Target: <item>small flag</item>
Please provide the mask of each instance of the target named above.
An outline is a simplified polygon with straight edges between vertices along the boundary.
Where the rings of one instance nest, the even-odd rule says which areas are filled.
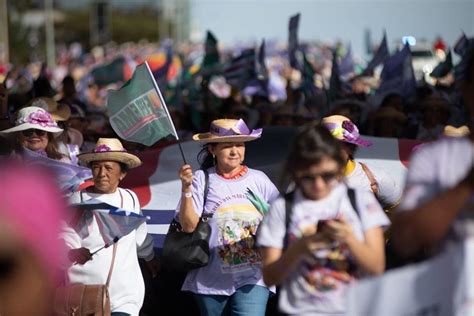
[[[376,94],[383,94],[391,92],[398,92],[406,99],[415,93],[416,85],[416,81],[413,69],[410,49],[407,43],[402,50],[393,55],[385,61],[383,70],[381,74],[381,82]]]
[[[349,45],[346,53],[339,63],[339,70],[340,76],[345,77],[349,76],[349,75],[354,73],[354,63],[352,53],[351,46]]]
[[[124,57],[118,57],[110,63],[98,66],[94,68],[91,72],[92,77],[94,81],[97,85],[107,85],[113,83],[126,81],[126,69],[127,65],[126,61]]]
[[[201,65],[200,72],[205,76],[209,76],[213,74],[219,66],[220,58],[218,50],[217,43],[218,43],[216,38],[211,31],[207,31],[207,35],[205,45],[205,55]]]
[[[296,68],[294,69],[299,69],[298,61],[296,55],[299,46],[298,41],[298,31],[299,25],[300,13],[298,13],[290,18],[289,23],[289,32],[288,49],[289,59],[291,67]]]
[[[366,68],[361,74],[363,76],[371,76],[373,73],[375,68],[379,65],[383,63],[389,56],[389,51],[387,43],[386,33],[384,31],[384,35],[382,40],[377,50],[372,59],[368,64]]]
[[[155,81],[147,62],[145,62],[137,67],[131,79],[127,82],[118,91],[108,90],[107,107],[110,113],[110,122],[113,129],[122,139],[143,144],[149,146],[166,137],[171,136],[178,140],[178,136],[161,93]]]
[[[453,50],[457,55],[462,56],[463,56],[467,49],[469,45],[469,40],[464,32],[463,32],[459,39],[456,42],[453,48]]]
[[[232,59],[228,65],[224,69],[223,75],[225,78],[227,83],[237,88],[242,89],[248,81],[256,77],[256,56],[254,48],[250,48],[242,51],[240,55]]]
[[[329,89],[327,92],[327,98],[328,104],[332,103],[336,100],[342,98],[343,95],[342,90],[342,83],[340,78],[339,67],[337,59],[337,54],[336,50],[333,50],[332,71],[331,69],[330,85]]]

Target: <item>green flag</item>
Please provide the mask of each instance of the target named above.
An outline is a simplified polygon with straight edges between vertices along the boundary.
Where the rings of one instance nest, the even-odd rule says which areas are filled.
[[[110,90],[108,93],[107,104],[110,114],[110,122],[113,129],[122,139],[143,144],[149,146],[162,139],[171,135],[178,140],[178,137],[174,126],[161,93],[152,75],[148,65],[146,62],[137,67],[131,79],[122,86],[122,88],[116,91]]]
[[[217,44],[217,40],[211,31],[207,31],[207,35],[205,45],[205,55],[201,65],[201,73],[206,76],[213,74],[217,69],[219,65],[220,59]]]

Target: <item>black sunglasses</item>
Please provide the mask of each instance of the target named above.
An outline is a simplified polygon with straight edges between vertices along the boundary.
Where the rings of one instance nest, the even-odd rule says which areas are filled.
[[[328,171],[330,172],[325,172],[318,174],[310,174],[299,177],[300,181],[306,183],[314,183],[314,182],[319,176],[326,184],[328,183],[335,179],[338,175],[338,172],[332,172]]]
[[[21,131],[22,135],[26,137],[30,137],[34,134],[41,137],[42,136],[46,135],[47,132],[43,130],[33,129],[27,129],[29,130],[25,130]]]

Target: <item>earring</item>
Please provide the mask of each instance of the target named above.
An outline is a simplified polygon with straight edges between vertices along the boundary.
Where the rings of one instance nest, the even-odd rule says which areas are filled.
[[[213,160],[214,167],[216,164],[216,158],[214,154],[212,154]]]

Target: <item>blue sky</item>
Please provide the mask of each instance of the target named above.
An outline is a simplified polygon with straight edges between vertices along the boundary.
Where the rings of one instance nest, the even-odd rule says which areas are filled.
[[[288,35],[287,28],[289,16],[301,12],[299,37],[304,40],[315,40],[334,41],[338,39],[351,44],[355,53],[364,57],[364,29],[370,29],[373,42],[380,41],[384,29],[386,29],[390,46],[394,47],[396,41],[405,35],[412,35],[420,39],[432,40],[440,34],[449,44],[453,44],[463,29],[468,36],[474,36],[474,0],[315,0],[191,0],[191,25],[194,29],[195,38],[203,37],[207,29],[212,30],[218,39],[225,43],[240,41],[259,41],[263,38],[286,41]]]

